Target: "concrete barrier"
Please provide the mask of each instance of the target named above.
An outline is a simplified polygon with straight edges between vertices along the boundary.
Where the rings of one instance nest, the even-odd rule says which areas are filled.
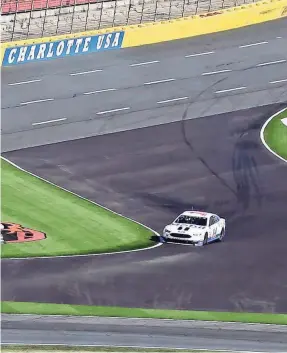
[[[218,11],[215,12],[166,22],[150,24],[143,24],[139,26],[134,26],[125,30],[125,38],[123,44],[123,48],[156,43],[202,35],[234,29],[256,24],[281,18],[287,17],[287,0],[271,0],[269,1],[264,1],[249,5]]]
[[[287,17],[287,0],[269,0],[220,11],[168,21],[107,29],[53,37],[40,38],[2,44],[1,49],[1,60],[2,66],[8,66],[35,61],[46,60],[74,55],[80,55],[105,50],[126,48],[162,42],[228,30],[256,24],[281,18]]]

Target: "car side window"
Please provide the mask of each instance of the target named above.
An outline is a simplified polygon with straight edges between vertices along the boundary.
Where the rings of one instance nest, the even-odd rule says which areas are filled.
[[[212,226],[214,223],[213,215],[212,217],[211,215],[209,222],[209,226]]]
[[[217,216],[215,216],[214,219],[214,223],[217,223],[219,221],[219,217]]]

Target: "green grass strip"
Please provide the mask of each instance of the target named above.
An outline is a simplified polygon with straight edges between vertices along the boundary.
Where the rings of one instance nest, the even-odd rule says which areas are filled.
[[[42,303],[23,302],[1,301],[2,313],[25,314],[52,315],[92,316],[111,317],[147,318],[194,320],[216,321],[254,323],[287,324],[287,314],[253,313],[222,312],[200,311],[176,310],[149,309],[135,308],[113,307],[90,306],[82,305],[72,305],[62,304]]]
[[[287,107],[282,113],[272,118],[265,128],[264,133],[264,137],[265,141],[270,148],[277,154],[286,160],[287,160],[287,126],[283,124],[282,119],[287,118]]]
[[[7,243],[1,246],[1,258],[21,257],[89,254],[111,252],[144,248],[155,244],[151,239],[153,232],[146,228],[92,203],[67,192],[18,169],[5,161],[1,159],[1,191],[2,207],[1,222],[7,222],[18,223],[26,227],[46,233],[47,238],[39,241],[16,243]]]

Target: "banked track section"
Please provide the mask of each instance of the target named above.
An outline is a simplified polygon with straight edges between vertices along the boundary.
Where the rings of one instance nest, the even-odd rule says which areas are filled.
[[[122,256],[69,259],[2,260],[2,300],[39,301],[143,307],[286,312],[286,303],[284,242],[286,238],[282,232],[287,226],[284,211],[286,200],[286,167],[271,157],[260,144],[259,131],[265,120],[283,106],[279,104],[254,109],[238,110],[244,108],[287,100],[285,83],[269,83],[282,79],[286,56],[283,20],[274,23],[220,35],[119,52],[111,65],[106,59],[114,56],[99,55],[97,65],[107,68],[108,76],[101,80],[90,73],[73,76],[69,74],[95,70],[95,57],[26,66],[24,72],[20,66],[11,72],[3,70],[2,141],[5,151],[63,140],[127,129],[132,131],[64,143],[5,153],[5,157],[33,172],[73,191],[78,192],[77,179],[86,180],[92,177],[93,192],[83,195],[145,223],[160,231],[162,226],[182,210],[191,206],[215,210],[228,218],[230,234],[224,243],[198,250],[190,247],[168,245],[140,254],[126,254]],[[208,96],[201,102],[189,106],[174,102],[165,107],[153,107],[150,99],[164,100],[171,91],[167,86],[155,84],[156,89],[151,91],[130,91],[126,96],[116,91],[115,99],[102,95],[99,100],[91,99],[90,105],[77,101],[81,111],[77,111],[72,103],[78,92],[108,88],[110,83],[140,84],[157,80],[155,72],[163,77],[179,76],[171,83],[176,93],[185,95],[187,87],[194,99],[209,86],[220,92],[231,86],[218,86],[221,79],[216,75],[225,75],[224,84],[234,82],[234,71],[211,75],[216,80],[204,85],[202,73],[224,70],[229,63],[240,65],[236,84],[242,85],[247,76],[258,86],[250,91],[223,92],[224,96]],[[94,112],[109,110],[104,104],[125,103],[124,99],[142,104],[142,108],[134,112],[108,113],[101,118],[85,119]],[[53,120],[55,112],[71,120],[70,108],[76,111],[74,117],[79,122],[34,126],[40,119]],[[243,348],[255,350],[253,343],[241,336],[236,343],[231,343],[226,335],[217,345],[228,350],[234,344]],[[41,339],[40,331],[24,332],[10,326],[18,342]],[[44,93],[31,84],[9,85],[45,78]],[[166,60],[165,65],[149,71],[152,65],[128,66],[137,63]],[[20,103],[47,98],[52,92],[56,97],[55,101],[24,105]],[[215,60],[214,54],[186,58],[190,54],[212,51],[223,54]],[[194,337],[205,337],[197,345],[205,344],[210,331],[193,332]],[[193,345],[178,332],[173,341],[177,347],[183,342]],[[178,122],[146,129],[130,130],[139,127],[173,121]],[[272,347],[266,343],[267,351],[281,351],[271,337]],[[87,333],[85,340],[96,342],[103,338]],[[141,69],[131,76],[122,69],[122,65],[130,69]],[[160,342],[167,342],[170,332],[160,333]],[[130,342],[142,338],[125,333]],[[235,113],[210,116],[227,110],[235,110]],[[274,242],[269,241],[271,226],[276,238]],[[182,65],[190,58],[194,60],[187,68]],[[276,337],[276,342],[285,345],[284,338]],[[80,335],[73,335],[75,342],[81,343]],[[276,61],[282,62],[263,66],[256,65]],[[61,98],[62,91],[74,98]],[[268,43],[240,48],[263,41]],[[70,80],[76,76],[79,80],[73,85]],[[244,76],[250,66],[255,71]],[[206,118],[192,120],[203,115],[211,115]],[[107,156],[109,161],[109,170],[105,169]],[[102,191],[95,185],[105,185]],[[53,336],[51,340],[58,341],[59,336]],[[71,170],[70,177],[64,170]],[[247,336],[258,336],[246,332]]]
[[[4,68],[2,72],[2,152],[66,140],[176,121],[181,120],[183,106],[192,103],[193,118],[273,103],[287,101],[287,54],[286,19],[265,24],[228,32],[184,40],[88,56],[57,60],[43,63],[20,65],[12,69]]]

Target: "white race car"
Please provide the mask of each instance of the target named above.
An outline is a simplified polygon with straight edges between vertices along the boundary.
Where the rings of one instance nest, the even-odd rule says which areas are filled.
[[[165,242],[181,242],[188,243],[199,246],[202,246],[215,241],[222,241],[225,234],[226,227],[226,223],[224,218],[220,218],[218,215],[210,213],[198,211],[185,211],[176,218],[172,223],[168,225],[164,228],[162,237]]]

